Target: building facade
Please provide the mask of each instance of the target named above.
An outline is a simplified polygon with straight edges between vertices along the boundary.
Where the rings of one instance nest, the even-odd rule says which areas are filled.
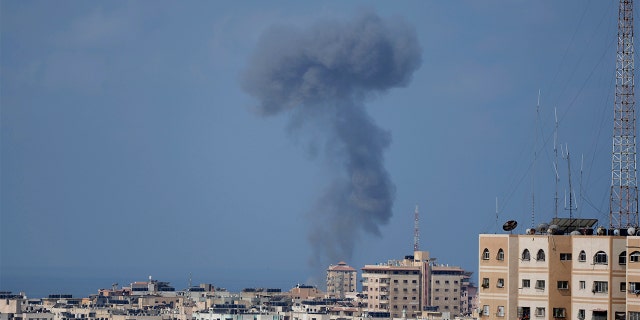
[[[615,233],[604,230],[599,235],[585,234],[545,234],[532,232],[523,235],[503,234],[483,234],[479,236],[479,316],[484,319],[527,319],[544,320],[548,319],[611,320],[624,319],[633,320],[640,319],[640,236],[607,235]]]
[[[356,292],[357,290],[357,270],[347,265],[345,262],[341,261],[336,265],[331,265],[327,270],[327,293],[330,297],[345,298],[345,294]]]
[[[429,306],[430,271],[428,251],[416,251],[413,256],[407,256],[402,260],[391,260],[386,263],[374,265],[366,265],[362,270],[362,292],[366,306],[371,312],[389,312],[392,318],[408,317],[413,318],[418,317],[425,306]]]
[[[470,279],[471,273],[466,271],[459,266],[437,265],[431,265],[431,301],[429,305],[436,308],[440,311],[445,312],[449,312],[452,316],[462,315],[470,313],[470,302],[468,296],[469,287],[471,286]]]

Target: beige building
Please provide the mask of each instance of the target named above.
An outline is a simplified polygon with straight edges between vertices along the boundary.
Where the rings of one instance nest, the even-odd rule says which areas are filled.
[[[430,306],[441,312],[448,312],[453,316],[464,314],[470,313],[470,303],[468,297],[468,290],[471,285],[470,280],[471,273],[466,271],[459,266],[439,265],[431,265],[431,301]]]
[[[345,262],[341,261],[336,265],[331,265],[327,270],[327,293],[330,297],[345,298],[345,294],[356,292],[357,290],[357,270],[347,265]]]
[[[592,229],[584,228],[581,233],[575,231],[571,234],[553,231],[542,233],[531,231],[524,235],[506,234],[483,234],[479,236],[479,316],[484,319],[529,319],[533,320],[560,319],[588,319],[592,320],[617,319],[640,320],[640,236],[608,235],[614,233],[600,228],[597,236],[592,234]],[[582,224],[588,219],[573,219]],[[615,234],[628,233],[624,231]]]
[[[399,318],[405,316],[409,318],[417,318],[421,313],[422,307],[428,305],[429,297],[429,253],[425,251],[416,251],[413,256],[406,256],[404,260],[391,260],[384,264],[372,265],[366,265],[362,270],[362,292],[364,296],[365,304],[369,312],[389,312],[392,318]]]

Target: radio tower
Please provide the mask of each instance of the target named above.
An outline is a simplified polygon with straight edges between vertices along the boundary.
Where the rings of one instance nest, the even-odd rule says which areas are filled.
[[[638,195],[636,165],[636,129],[634,84],[633,5],[632,0],[620,0],[619,6],[617,51],[616,62],[616,81],[614,111],[613,146],[612,159],[612,178],[610,198],[610,228],[617,228],[638,227]]]
[[[419,251],[419,217],[418,206],[417,204],[415,209],[414,216],[414,243],[413,248],[414,252]]]

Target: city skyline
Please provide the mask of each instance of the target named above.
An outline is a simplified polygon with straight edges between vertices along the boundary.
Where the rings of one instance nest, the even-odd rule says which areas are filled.
[[[107,286],[120,279],[153,277],[186,282],[188,275],[226,287],[248,283],[286,288],[297,283],[321,284],[325,266],[311,266],[312,252],[308,238],[316,223],[307,216],[330,179],[330,167],[323,165],[321,144],[311,132],[292,137],[286,115],[264,119],[253,112],[258,101],[241,89],[241,78],[263,33],[274,25],[301,31],[322,20],[349,21],[366,11],[388,20],[400,20],[414,31],[421,50],[421,64],[405,87],[391,88],[364,101],[364,107],[375,124],[390,135],[390,143],[381,155],[396,192],[388,221],[379,225],[379,237],[363,233],[353,239],[353,255],[344,260],[355,268],[413,252],[413,209],[420,206],[421,247],[439,260],[477,273],[477,234],[499,232],[505,220],[518,220],[518,233],[535,223],[551,220],[554,211],[553,132],[555,107],[559,121],[559,141],[571,151],[575,193],[580,195],[576,215],[595,218],[607,225],[617,7],[614,3],[573,1],[563,2],[468,2],[463,5],[433,2],[408,2],[400,6],[383,2],[319,3],[192,3],[182,6],[169,2],[58,3],[5,1],[1,2],[1,170],[0,289],[14,291],[29,278],[63,282],[104,281]],[[566,160],[560,159],[560,194],[567,186]],[[538,91],[540,95],[540,114],[535,129]],[[561,201],[560,216],[567,216]]]

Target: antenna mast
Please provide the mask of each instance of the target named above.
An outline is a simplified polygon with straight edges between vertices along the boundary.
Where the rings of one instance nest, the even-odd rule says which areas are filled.
[[[536,172],[535,172],[537,157],[537,151],[538,129],[539,110],[540,104],[540,91],[539,89],[536,110],[536,115],[534,131],[534,139],[533,166],[531,179],[532,189],[532,201],[531,224],[531,228],[534,228],[535,220],[535,178]]]
[[[554,108],[555,123],[554,140],[554,153],[555,157],[554,162],[555,184],[555,205],[554,210],[555,218],[558,218],[558,185],[559,181],[558,164],[558,150],[557,145],[558,129],[558,125],[557,110],[558,109]]]
[[[612,166],[612,178],[610,198],[610,228],[617,228],[638,227],[638,197],[636,163],[636,147],[635,143],[636,133],[635,103],[634,92],[634,81],[633,6],[632,0],[620,0],[619,5],[617,55],[616,56],[616,81],[614,111]]]
[[[414,252],[419,250],[419,216],[418,205],[416,205],[414,215],[414,241],[413,248]]]

